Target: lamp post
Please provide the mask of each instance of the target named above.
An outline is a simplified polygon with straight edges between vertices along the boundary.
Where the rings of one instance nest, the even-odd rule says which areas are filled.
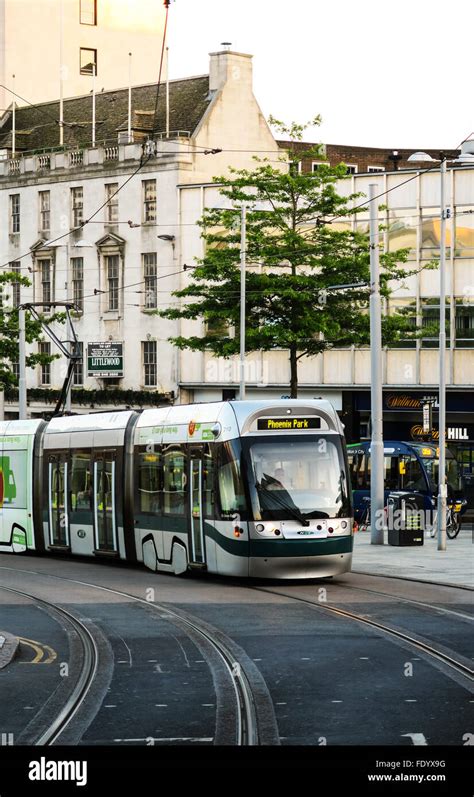
[[[246,219],[247,205],[243,203],[241,209],[241,234],[240,257],[240,362],[240,381],[239,400],[245,400],[246,383],[245,376],[245,348],[246,344],[245,335],[246,313],[245,309],[246,299]]]
[[[446,219],[450,216],[445,206],[445,180],[447,169],[447,158],[436,159],[424,152],[417,152],[408,157],[407,161],[424,162],[433,162],[440,161],[440,255],[439,260],[440,280],[439,284],[440,294],[439,353],[439,455],[438,476],[437,515],[437,550],[446,551],[447,486],[446,477],[446,256]],[[463,153],[457,158],[449,161],[461,164],[474,164],[474,155],[467,153]]]
[[[379,235],[377,216],[378,209],[376,199],[378,188],[378,184],[373,183],[369,185],[370,225],[370,348],[371,370],[371,476],[370,512],[371,545],[384,545],[384,455],[383,432],[383,395],[381,305],[380,284]]]

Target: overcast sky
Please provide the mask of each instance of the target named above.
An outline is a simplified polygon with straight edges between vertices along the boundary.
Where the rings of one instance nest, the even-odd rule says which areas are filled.
[[[474,0],[398,0],[394,4],[383,0],[253,0],[176,0],[170,7],[169,17],[170,77],[179,78],[208,72],[208,53],[219,49],[222,41],[232,42],[232,49],[254,54],[254,90],[264,114],[287,120],[307,121],[319,113],[323,118],[322,126],[311,130],[305,138],[326,143],[391,147],[454,148],[474,130],[474,95],[472,87],[474,36]]]

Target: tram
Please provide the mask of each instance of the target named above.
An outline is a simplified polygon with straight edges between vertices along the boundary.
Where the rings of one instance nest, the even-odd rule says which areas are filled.
[[[384,477],[385,503],[390,492],[399,491],[410,491],[419,494],[423,501],[423,507],[430,523],[433,519],[437,501],[439,464],[439,450],[435,444],[425,442],[421,443],[396,441],[384,441]],[[349,468],[354,500],[354,512],[356,521],[360,522],[367,507],[365,499],[370,496],[370,479],[371,475],[370,440],[347,445]],[[462,487],[458,469],[458,464],[452,452],[447,448],[446,455],[446,466],[448,495],[453,498],[459,495]]]
[[[281,578],[330,577],[351,568],[353,538],[352,501],[343,428],[331,403],[320,400],[283,400],[209,403],[153,409],[58,417],[48,422],[40,420],[2,422],[0,426],[0,552],[54,552],[139,561],[152,570],[181,574],[192,568],[226,575]]]

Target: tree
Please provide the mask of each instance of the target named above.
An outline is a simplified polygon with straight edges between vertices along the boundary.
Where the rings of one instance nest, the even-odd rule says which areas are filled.
[[[240,206],[247,203],[246,352],[282,348],[289,351],[291,397],[298,397],[298,361],[305,356],[311,357],[330,348],[368,344],[370,340],[369,300],[370,263],[367,207],[354,210],[353,205],[362,203],[361,195],[339,196],[335,183],[346,175],[345,164],[332,168],[324,163],[312,174],[302,174],[297,167],[303,156],[321,158],[320,147],[304,151],[297,146],[306,126],[293,123],[289,128],[271,118],[270,122],[293,139],[289,149],[289,165],[284,156],[278,165],[258,158],[255,170],[230,170],[230,176],[214,177],[222,195],[232,203],[233,209],[206,209],[200,223],[206,247],[205,255],[193,270],[190,285],[172,294],[182,300],[182,306],[161,311],[160,315],[170,319],[202,319],[206,325],[202,335],[170,338],[177,347],[210,352],[226,358],[239,353],[240,243]],[[387,298],[391,292],[390,282],[399,282],[415,271],[405,267],[409,249],[381,252],[381,294]],[[385,316],[382,320],[384,345],[419,336],[412,309]],[[364,287],[342,292],[329,290],[332,285],[362,283]],[[349,219],[365,212],[364,227],[352,231]]]
[[[27,287],[31,284],[28,278],[15,272],[0,272],[0,384],[7,386],[17,385],[18,381],[12,367],[12,363],[18,363],[19,357],[19,328],[18,309],[6,305],[10,297],[8,289],[12,289],[15,284],[20,286]],[[26,335],[26,343],[31,344],[41,341],[43,337],[41,323],[32,319],[27,312],[25,319]],[[56,359],[59,355],[48,355],[40,353],[32,353],[27,355],[26,360],[27,367],[33,368],[38,365],[44,365]],[[62,322],[64,318],[64,314],[56,313],[47,320]]]

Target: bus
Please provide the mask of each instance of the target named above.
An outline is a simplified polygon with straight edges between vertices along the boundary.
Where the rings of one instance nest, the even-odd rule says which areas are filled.
[[[390,492],[399,491],[410,491],[421,495],[423,500],[423,508],[427,513],[428,523],[433,522],[437,501],[439,473],[439,450],[435,444],[397,441],[384,441],[384,468],[385,506]],[[354,501],[354,518],[359,523],[366,512],[367,500],[370,495],[371,470],[370,441],[348,444],[348,453],[349,469]],[[462,487],[456,459],[451,451],[446,449],[446,465],[448,497],[457,497]]]

